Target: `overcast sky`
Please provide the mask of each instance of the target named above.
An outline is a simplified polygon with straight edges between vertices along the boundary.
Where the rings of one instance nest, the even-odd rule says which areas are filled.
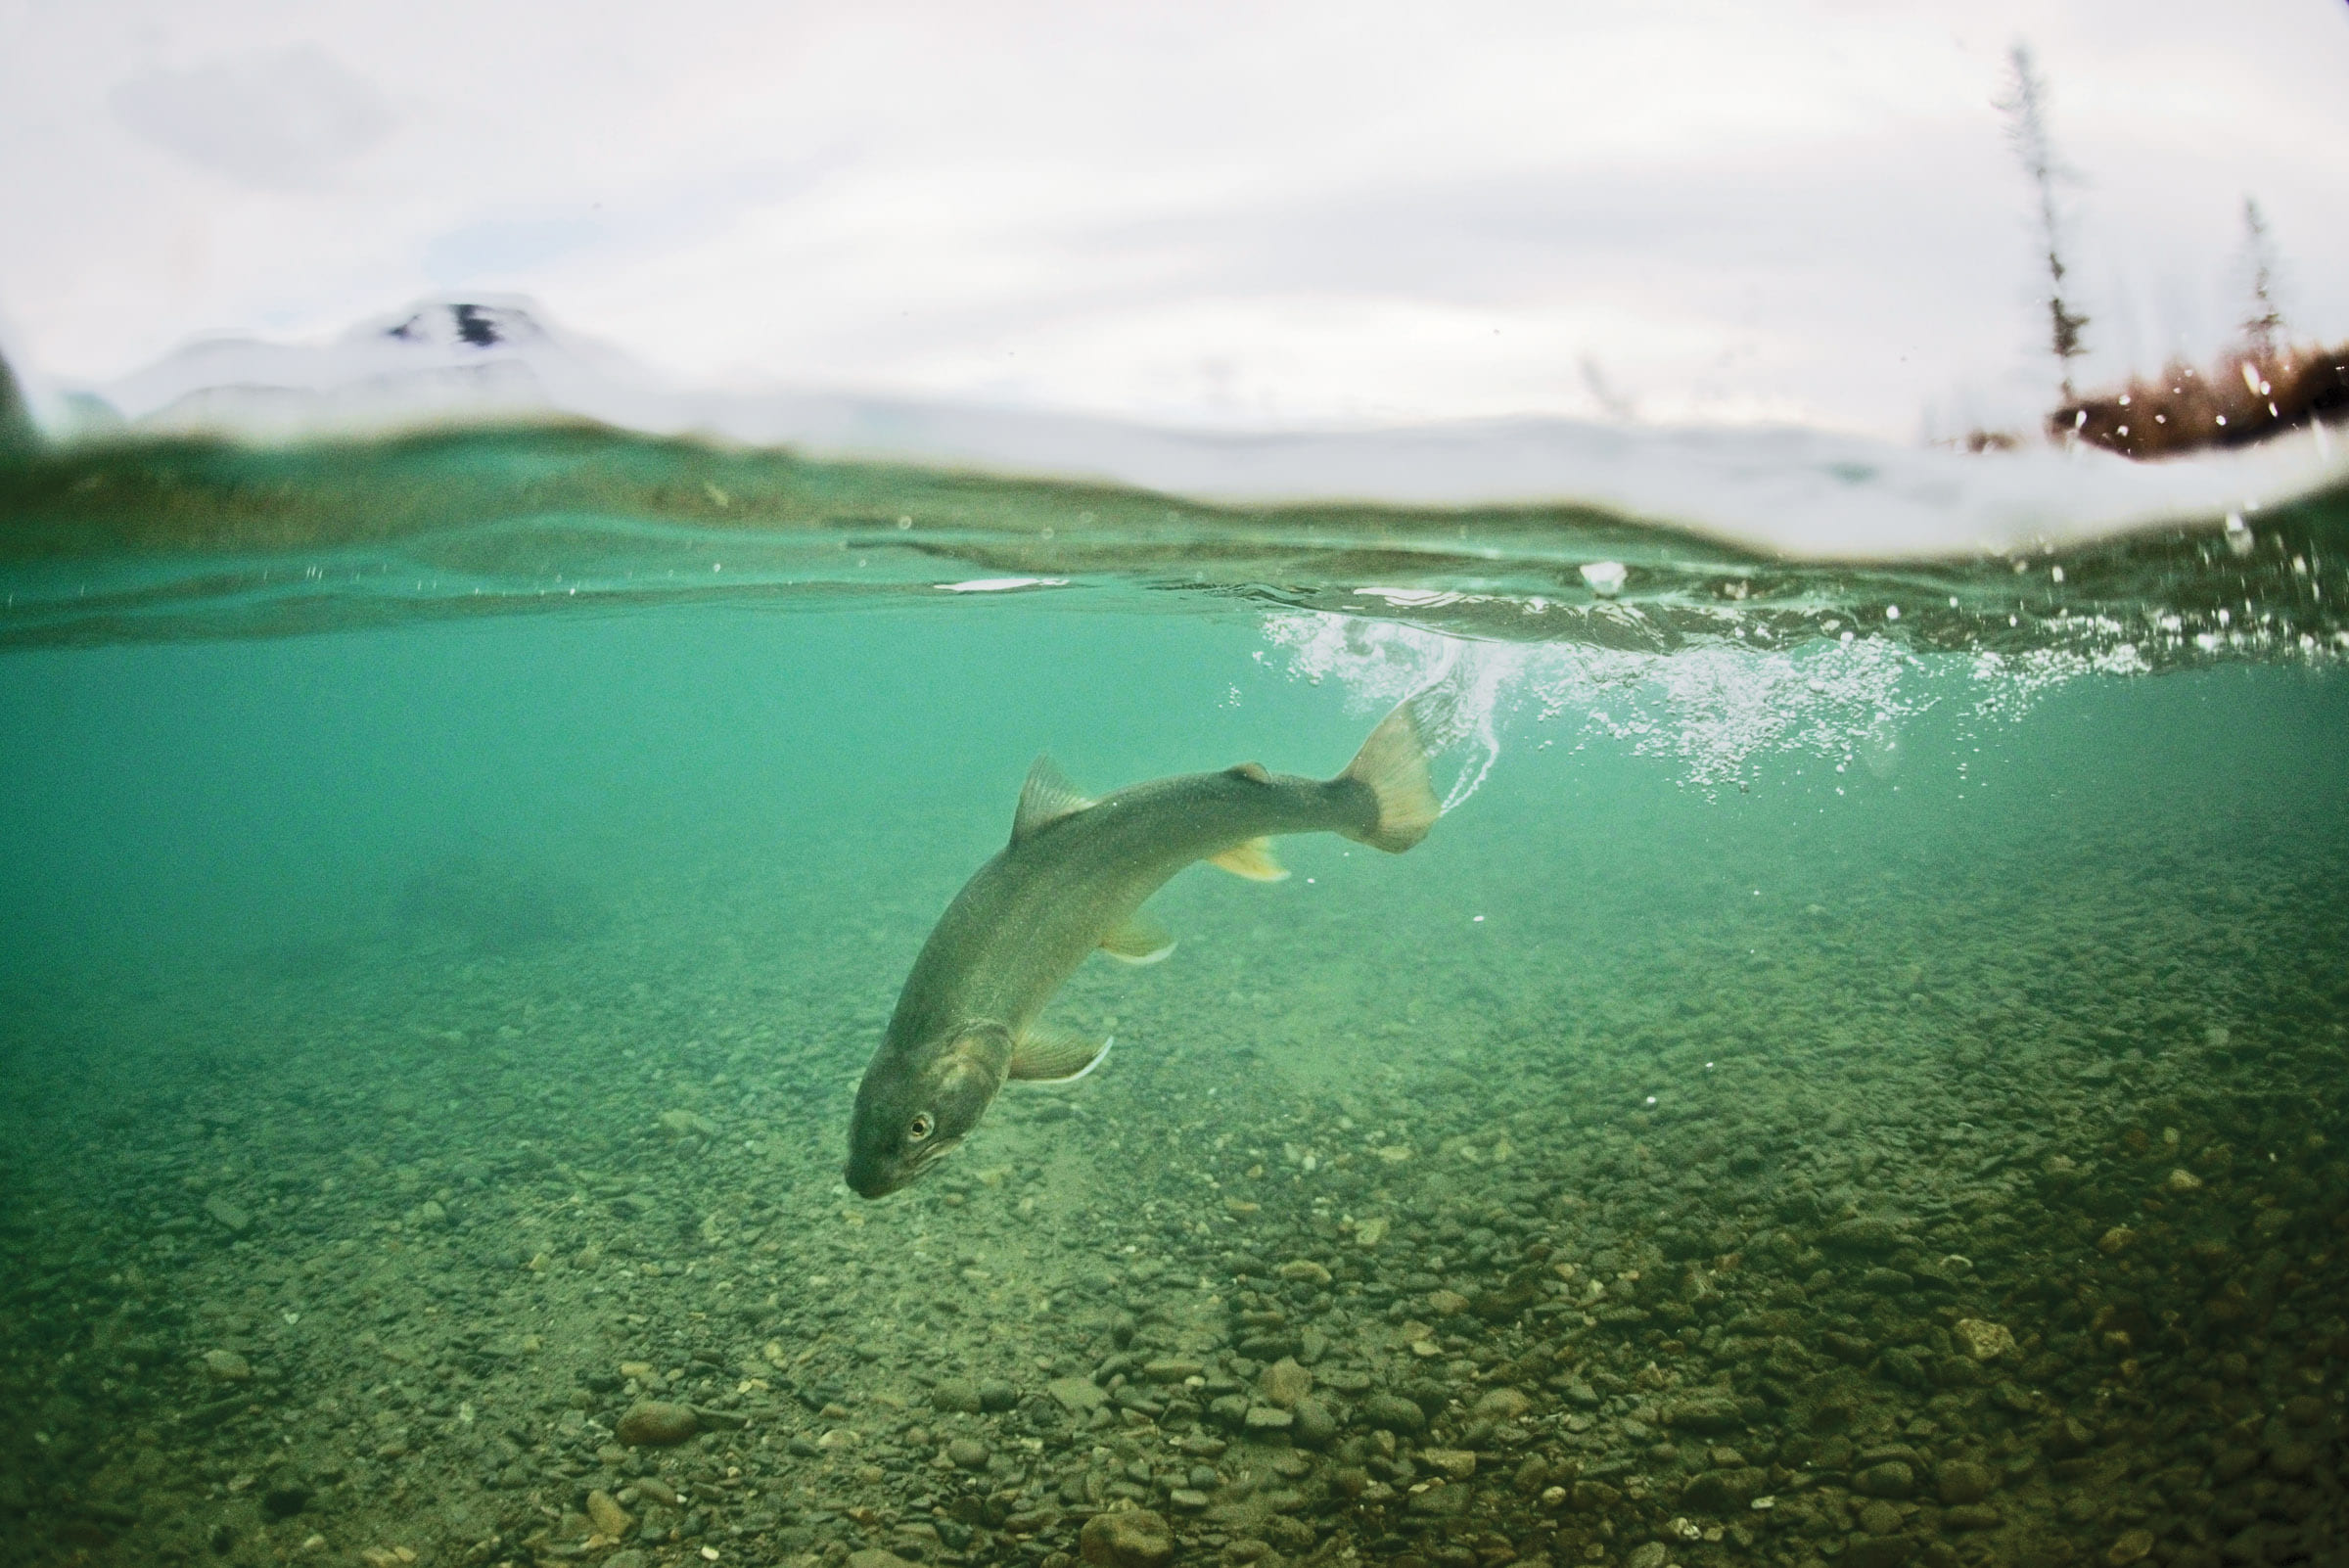
[[[2183,349],[2207,360],[2243,311],[2242,199],[2257,196],[2283,262],[2282,302],[2304,335],[2349,337],[2349,8],[2338,0],[1574,3],[864,3],[578,0],[0,0],[0,344],[41,378],[104,382],[207,332],[318,338],[430,293],[527,293],[560,325],[613,343],[681,386],[848,388],[1228,425],[1614,412],[1651,421],[1790,419],[1908,438],[1976,419],[2027,420],[2050,396],[2029,195],[1994,110],[2011,43],[2028,39],[2052,89],[2052,131],[2079,177],[2066,193],[2094,379]]]

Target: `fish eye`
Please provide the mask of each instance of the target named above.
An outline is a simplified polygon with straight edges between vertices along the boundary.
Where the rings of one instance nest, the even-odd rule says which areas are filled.
[[[917,1142],[927,1139],[934,1130],[934,1120],[928,1113],[918,1113],[912,1119],[907,1130],[909,1139]]]

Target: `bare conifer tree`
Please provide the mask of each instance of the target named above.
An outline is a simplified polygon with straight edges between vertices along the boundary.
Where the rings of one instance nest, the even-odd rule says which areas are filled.
[[[2026,45],[2018,42],[2010,51],[2011,81],[2008,92],[1996,105],[2006,120],[2005,131],[2035,187],[2039,203],[2039,227],[2050,278],[2050,346],[2062,371],[2062,398],[2068,403],[2075,396],[2070,362],[2086,350],[2082,333],[2090,318],[2074,309],[2064,295],[2067,269],[2061,254],[2058,183],[2073,177],[2054,153],[2047,122],[2048,92]]]
[[[2277,340],[2285,322],[2275,298],[2276,261],[2272,237],[2256,200],[2246,197],[2242,208],[2250,280],[2251,310],[2242,323],[2246,344],[2263,363],[2274,356]]]

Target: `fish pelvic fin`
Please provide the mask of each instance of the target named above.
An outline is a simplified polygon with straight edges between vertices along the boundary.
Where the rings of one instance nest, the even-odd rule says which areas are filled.
[[[1105,1059],[1114,1041],[1114,1036],[1097,1041],[1071,1030],[1041,1024],[1031,1027],[1013,1053],[1008,1076],[1012,1079],[1035,1082],[1073,1082],[1089,1074]]]
[[[1151,918],[1137,912],[1104,935],[1098,945],[1110,956],[1126,963],[1138,966],[1157,963],[1170,955],[1176,945],[1176,941]]]
[[[1016,845],[1052,823],[1088,808],[1097,803],[1078,790],[1046,756],[1039,756],[1033,763],[1020,797],[1010,841]]]
[[[1262,882],[1285,881],[1291,873],[1275,859],[1268,839],[1261,837],[1246,841],[1209,858],[1209,863],[1239,876]]]
[[[1443,812],[1428,767],[1430,751],[1408,699],[1389,714],[1372,731],[1341,777],[1361,783],[1371,790],[1378,807],[1377,821],[1365,830],[1347,834],[1383,852],[1401,853],[1420,842]]]

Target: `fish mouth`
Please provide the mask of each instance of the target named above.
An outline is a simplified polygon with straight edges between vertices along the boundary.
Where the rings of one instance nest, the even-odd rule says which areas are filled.
[[[939,1161],[959,1147],[961,1138],[950,1138],[927,1145],[910,1160],[896,1162],[875,1171],[860,1172],[852,1165],[845,1174],[846,1182],[857,1195],[869,1199],[876,1199],[903,1189],[921,1178]]]

